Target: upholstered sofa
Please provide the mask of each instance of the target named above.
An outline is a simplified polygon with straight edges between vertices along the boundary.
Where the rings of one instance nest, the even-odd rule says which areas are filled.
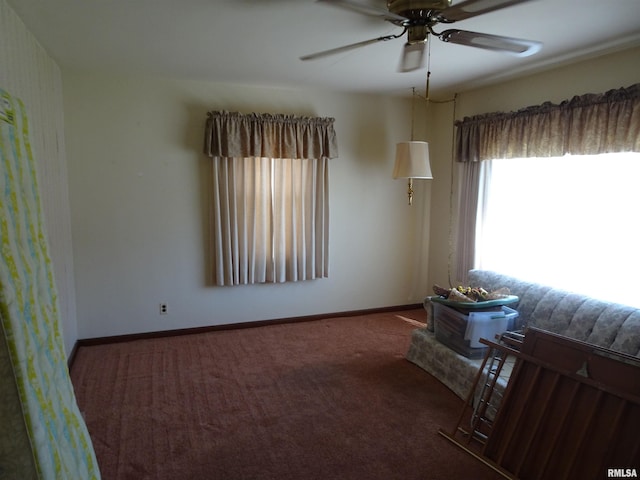
[[[483,287],[489,291],[507,286],[512,294],[519,297],[519,302],[509,305],[520,313],[516,321],[517,328],[523,329],[532,326],[558,334],[636,357],[640,359],[640,309],[604,301],[485,270],[470,270],[468,285]],[[461,398],[466,399],[472,386],[483,359],[472,360],[455,352],[437,340],[432,328],[433,323],[431,303],[428,296],[424,303],[427,311],[427,326],[413,331],[410,346],[406,358],[436,377]]]

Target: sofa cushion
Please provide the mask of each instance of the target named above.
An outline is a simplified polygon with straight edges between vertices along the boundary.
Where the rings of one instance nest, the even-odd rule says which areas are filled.
[[[554,333],[563,334],[569,327],[576,312],[584,302],[584,298],[580,298],[561,290],[549,289],[543,293],[540,291],[540,296],[536,298],[536,295],[530,292],[527,298],[534,306],[527,325],[550,331]]]
[[[607,307],[596,320],[589,336],[586,341],[601,347],[610,348],[617,335],[619,329],[631,312],[628,307],[613,304]]]
[[[636,310],[626,318],[618,330],[615,338],[611,345],[611,349],[640,358],[640,311]]]
[[[569,317],[569,322],[566,328],[562,331],[556,332],[565,336],[573,338],[578,340],[587,342],[597,323],[607,308],[607,304],[595,299],[591,299],[578,295],[574,295],[580,303],[579,307]]]

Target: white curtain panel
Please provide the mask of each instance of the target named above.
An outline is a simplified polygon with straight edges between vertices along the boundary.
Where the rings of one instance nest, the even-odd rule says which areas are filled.
[[[307,280],[328,276],[328,159],[276,159],[250,157],[246,158],[215,158],[213,166],[212,232],[214,249],[214,276],[216,285],[230,285]]]
[[[268,224],[270,212],[270,197],[261,193],[270,191],[270,160],[265,158],[218,158],[213,160],[212,209],[212,227],[214,268],[216,285],[232,285],[265,282],[272,267],[270,262],[272,245],[265,242],[271,229]]]
[[[274,282],[306,280],[328,276],[328,160],[324,159],[277,159],[273,161],[274,183],[273,196]]]

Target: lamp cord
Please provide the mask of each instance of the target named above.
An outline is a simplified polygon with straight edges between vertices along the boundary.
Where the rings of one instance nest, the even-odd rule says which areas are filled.
[[[455,93],[453,99],[453,116],[452,127],[451,158],[450,192],[449,199],[449,211],[448,246],[449,250],[448,255],[447,270],[449,287],[453,288],[451,274],[453,251],[453,207],[454,185],[454,175],[455,161],[454,157],[455,153],[455,122],[457,113],[456,109],[457,105],[457,93]]]

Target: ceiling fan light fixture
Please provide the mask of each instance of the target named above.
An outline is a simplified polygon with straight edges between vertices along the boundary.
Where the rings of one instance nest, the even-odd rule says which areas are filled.
[[[428,27],[425,25],[414,25],[407,27],[407,42],[410,44],[422,43],[426,42],[429,34],[430,33]]]
[[[425,59],[426,41],[416,43],[406,43],[403,47],[400,63],[398,70],[401,72],[408,72],[418,70],[424,67]]]

